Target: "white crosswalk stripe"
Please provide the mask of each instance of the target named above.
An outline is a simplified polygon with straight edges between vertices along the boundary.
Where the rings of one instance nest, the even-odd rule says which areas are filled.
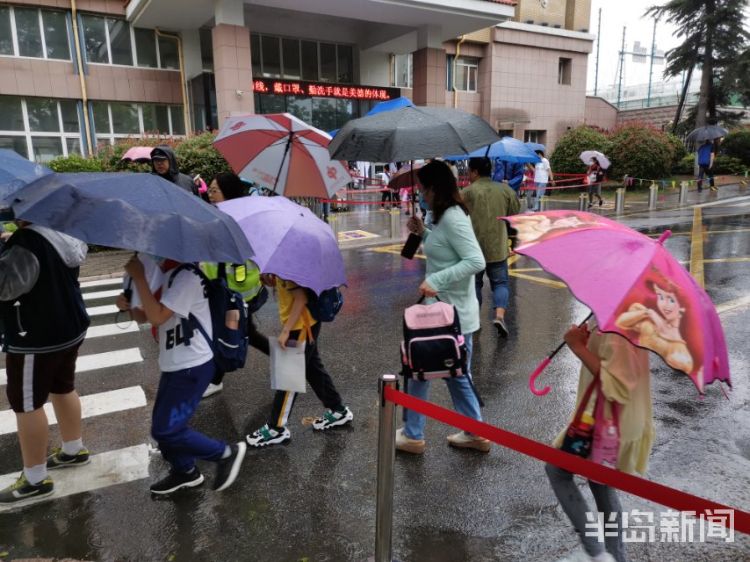
[[[98,287],[114,285],[122,285],[123,281],[123,277],[117,277],[113,278],[103,279],[98,280],[88,281],[80,283],[80,286],[82,289]]]
[[[87,308],[86,311],[90,317],[111,314],[115,314],[118,312],[118,308],[113,304],[111,305],[104,305]]]
[[[127,323],[119,324],[110,324],[98,326],[90,326],[87,332],[86,339],[131,333],[140,331],[137,323],[133,321],[127,321]]]
[[[89,300],[94,300],[115,297],[122,293],[122,290],[118,289],[117,290],[99,291],[93,292],[83,293],[83,297],[84,301]]]
[[[143,407],[147,404],[145,393],[139,385],[115,390],[88,395],[81,397],[82,419]],[[15,433],[17,429],[15,414],[11,409],[0,411],[0,435]],[[57,422],[51,402],[44,406],[50,425],[55,425]]]

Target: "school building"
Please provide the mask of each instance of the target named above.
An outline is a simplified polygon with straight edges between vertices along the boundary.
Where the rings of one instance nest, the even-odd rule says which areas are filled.
[[[16,0],[0,3],[0,145],[42,162],[60,154],[89,153],[102,144],[145,134],[180,135],[219,127],[225,117],[236,112],[289,112],[326,131],[338,128],[351,118],[363,115],[377,102],[405,95],[419,105],[457,107],[480,115],[501,133],[552,146],[566,129],[586,121],[586,69],[594,38],[589,32],[590,0],[185,0]]]

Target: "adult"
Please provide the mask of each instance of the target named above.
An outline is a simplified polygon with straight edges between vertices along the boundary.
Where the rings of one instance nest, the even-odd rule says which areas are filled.
[[[0,504],[9,504],[54,493],[54,483],[48,476],[48,470],[85,465],[90,462],[88,450],[82,444],[81,404],[74,385],[76,360],[89,323],[78,281],[79,267],[86,257],[87,246],[81,241],[49,229],[19,221],[20,228],[10,236],[0,255],[0,309],[7,374],[7,398],[16,418],[24,470],[15,482],[0,492]],[[49,397],[61,432],[62,445],[47,456],[48,436],[48,419],[43,408]]]
[[[442,161],[433,161],[417,171],[418,183],[433,214],[433,229],[428,229],[419,217],[412,217],[408,223],[408,230],[423,237],[426,260],[426,277],[418,291],[426,297],[436,297],[456,307],[468,352],[467,371],[463,376],[445,378],[456,411],[477,420],[482,420],[479,402],[471,380],[470,367],[473,347],[472,334],[479,329],[479,307],[474,286],[474,276],[485,268],[485,261],[480,247],[472,228],[468,210],[462,200],[454,177],[449,167]],[[424,439],[425,415],[406,409],[405,414],[405,426],[396,432],[396,448],[401,451],[421,455],[427,446]],[[483,438],[461,431],[447,437],[451,446],[489,452],[491,443]],[[431,382],[411,379],[408,385],[408,393],[420,399],[427,399]]]
[[[543,150],[535,150],[536,154],[540,157],[540,162],[536,163],[534,167],[534,182],[536,190],[536,198],[534,210],[536,211],[540,210],[540,201],[542,196],[544,196],[548,182],[553,182],[554,180],[549,160],[545,156]]]
[[[580,403],[596,373],[600,380],[602,398],[606,399],[604,415],[611,419],[613,406],[618,408],[619,428],[620,437],[616,468],[627,473],[645,473],[655,435],[653,423],[649,360],[648,352],[631,344],[627,339],[613,333],[589,332],[587,327],[572,326],[565,335],[565,342],[582,363],[579,379],[576,408]],[[563,560],[571,561],[625,562],[627,558],[623,543],[623,510],[615,489],[592,481],[588,482],[596,504],[595,512],[601,513],[606,524],[604,544],[595,536],[590,536],[587,516],[591,511],[573,479],[573,473],[547,463],[545,469],[554,492],[579,536],[584,552],[578,551]],[[554,446],[561,447],[567,428],[556,437]],[[587,412],[595,411],[592,403],[584,407]]]
[[[598,199],[599,206],[602,206],[603,202],[601,195],[601,190],[604,179],[604,170],[596,157],[592,157],[591,163],[586,172],[588,183],[588,208],[593,207],[593,199],[595,195]]]
[[[267,296],[267,292],[260,281],[260,271],[256,264],[248,259],[245,263],[237,264],[225,264],[224,269],[228,286],[241,294],[248,305],[248,330],[249,344],[266,355],[270,354],[268,338],[258,330],[253,318],[253,312],[257,312]],[[230,172],[221,172],[211,181],[208,191],[209,202],[215,205],[222,202],[246,196],[248,191],[248,185],[236,175]],[[223,389],[223,380],[225,373],[217,369],[211,382],[201,397],[206,398],[219,392]],[[202,263],[201,268],[208,278],[213,279],[218,277],[220,270],[219,265],[214,263]]]
[[[483,279],[486,273],[489,280],[492,293],[494,316],[493,322],[500,336],[508,337],[509,331],[505,321],[505,313],[508,307],[509,297],[507,259],[509,255],[507,229],[506,223],[497,218],[517,214],[520,210],[520,203],[514,191],[505,183],[499,183],[491,180],[492,164],[488,158],[470,158],[469,163],[469,173],[470,185],[462,191],[462,196],[470,214],[472,227],[483,253],[486,264],[486,268],[475,275],[476,294],[480,309],[482,304]]]
[[[180,172],[174,151],[169,147],[165,145],[160,145],[151,150],[151,157],[152,173],[157,175],[177,185],[186,191],[194,195],[199,196],[199,188],[189,176]]]
[[[698,192],[702,192],[703,186],[703,178],[707,176],[709,181],[709,186],[712,191],[717,191],[714,182],[714,178],[712,170],[715,157],[715,146],[713,141],[708,139],[698,148],[698,164],[699,168],[697,185],[698,189]]]

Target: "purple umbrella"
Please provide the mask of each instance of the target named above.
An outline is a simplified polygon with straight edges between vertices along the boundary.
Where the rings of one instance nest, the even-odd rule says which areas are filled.
[[[232,217],[237,222],[255,251],[253,259],[263,273],[272,273],[283,279],[292,281],[319,294],[328,289],[346,284],[343,258],[331,228],[308,209],[297,204],[282,196],[268,197],[244,197],[218,204],[219,209]]]

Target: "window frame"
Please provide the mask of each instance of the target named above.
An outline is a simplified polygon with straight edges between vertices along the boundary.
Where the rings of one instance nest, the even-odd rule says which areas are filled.
[[[392,54],[393,60],[393,73],[391,81],[393,87],[412,89],[413,87],[413,53],[399,54]],[[398,79],[400,75],[398,61],[400,57],[406,57],[407,73],[407,84],[399,84]]]
[[[187,123],[183,124],[183,128],[186,132],[179,134],[174,133],[174,125],[172,115],[172,111],[178,111],[181,116],[183,111],[181,104],[148,103],[138,102],[115,102],[104,100],[93,100],[88,103],[93,116],[93,103],[106,104],[108,123],[108,132],[97,132],[95,118],[93,127],[95,142],[96,145],[104,141],[111,145],[115,145],[118,139],[126,139],[141,136],[154,136],[176,138],[187,137]],[[136,106],[139,131],[135,133],[114,133],[111,103],[121,103]],[[167,109],[167,115],[169,132],[159,131],[158,135],[152,135],[150,131],[145,131],[143,111],[146,106],[165,106]]]
[[[70,13],[65,10],[59,10],[37,7],[30,5],[17,6],[11,5],[5,5],[9,11],[9,15],[13,53],[11,54],[0,54],[0,57],[7,58],[19,58],[33,60],[43,60],[65,62],[72,62],[70,25],[71,27]],[[20,54],[20,47],[18,39],[18,34],[15,11],[16,6],[28,10],[36,10],[37,14],[37,23],[41,39],[41,43],[42,57],[37,57]],[[42,11],[62,13],[65,17],[65,27],[66,39],[68,46],[68,59],[48,57],[47,53],[45,32]]]
[[[476,57],[467,57],[463,56],[447,55],[446,63],[446,81],[447,91],[454,92],[477,93],[479,85],[479,69],[480,59]],[[460,66],[466,68],[466,79],[465,84],[454,84],[453,76],[455,71]],[[469,89],[472,71],[474,75],[474,89]]]
[[[572,73],[573,59],[569,57],[558,57],[558,77],[557,81],[558,85],[563,85],[568,86],[572,85]]]

